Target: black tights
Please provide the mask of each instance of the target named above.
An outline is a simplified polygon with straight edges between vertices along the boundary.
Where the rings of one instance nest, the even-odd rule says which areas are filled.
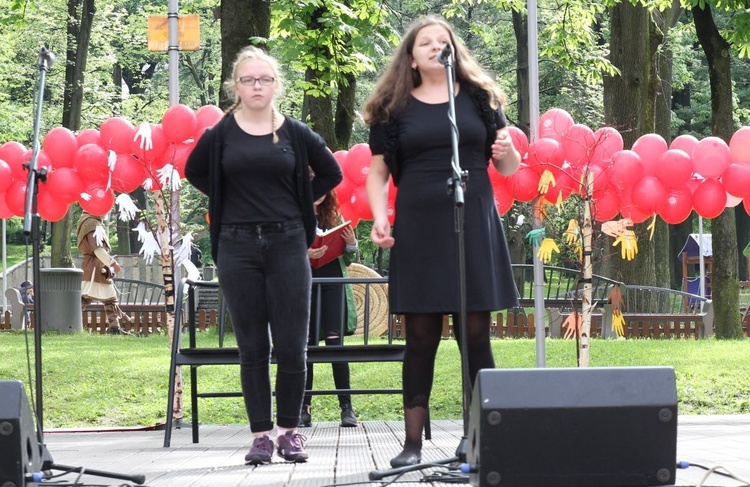
[[[422,433],[427,415],[434,376],[434,366],[437,350],[441,340],[443,316],[439,314],[421,314],[414,313],[405,315],[406,347],[402,370],[404,411],[406,439],[404,450],[421,451]],[[467,344],[469,372],[472,388],[479,369],[494,368],[495,364],[490,344],[490,312],[474,312],[467,314]],[[454,314],[454,333],[460,349],[462,337],[461,336],[458,315]],[[460,377],[461,371],[457,369],[456,374]]]

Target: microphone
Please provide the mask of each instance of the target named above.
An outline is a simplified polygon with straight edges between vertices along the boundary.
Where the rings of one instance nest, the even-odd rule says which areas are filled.
[[[40,49],[39,54],[40,59],[46,61],[48,68],[51,68],[54,63],[57,57],[43,45]]]
[[[440,53],[437,58],[438,62],[444,65],[451,63],[453,59],[453,49],[451,44],[447,44]]]

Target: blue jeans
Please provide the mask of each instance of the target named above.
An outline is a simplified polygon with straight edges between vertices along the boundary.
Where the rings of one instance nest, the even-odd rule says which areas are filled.
[[[277,424],[282,427],[293,428],[297,426],[305,389],[306,369],[306,345],[308,337],[311,291],[311,272],[308,258],[305,232],[302,221],[294,220],[289,222],[254,225],[224,225],[220,231],[217,268],[222,293],[227,302],[238,345],[243,396],[252,432],[267,431],[273,429],[270,371],[271,341],[277,360],[276,388]]]

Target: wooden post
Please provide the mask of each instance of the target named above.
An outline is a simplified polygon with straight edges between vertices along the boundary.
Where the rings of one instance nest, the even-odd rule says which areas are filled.
[[[592,277],[593,275],[591,257],[593,225],[592,226],[591,197],[593,193],[593,172],[587,172],[585,185],[586,195],[584,203],[584,219],[582,227],[583,239],[583,280],[582,313],[581,330],[579,340],[579,367],[588,367],[590,358],[591,317],[593,309]]]
[[[167,216],[166,204],[163,191],[155,191],[154,196],[158,228],[157,237],[161,251],[162,265],[165,289],[166,323],[169,338],[170,350],[176,333],[180,332],[175,330],[175,322],[174,318],[175,304],[173,257],[171,248],[170,227]],[[174,393],[173,420],[182,420],[184,413],[182,399],[183,387],[182,382],[181,367],[175,367],[175,389]]]

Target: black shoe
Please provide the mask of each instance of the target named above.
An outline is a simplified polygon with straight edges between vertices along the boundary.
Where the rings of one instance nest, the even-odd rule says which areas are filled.
[[[309,406],[303,406],[300,416],[300,421],[299,419],[298,427],[312,427],[311,418],[311,411]]]
[[[358,425],[357,418],[350,405],[343,405],[341,408],[341,420],[340,427],[355,427]]]
[[[421,451],[416,451],[404,450],[398,455],[389,461],[393,469],[394,468],[415,465],[421,463]]]

